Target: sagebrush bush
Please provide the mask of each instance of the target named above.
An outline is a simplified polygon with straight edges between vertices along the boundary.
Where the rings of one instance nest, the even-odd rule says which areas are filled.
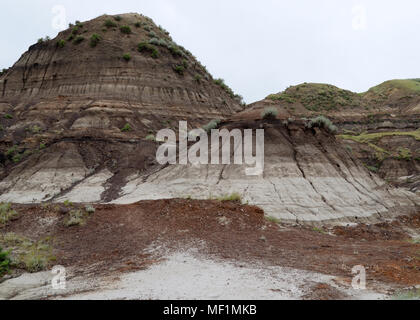
[[[131,125],[127,123],[121,130],[121,132],[127,132],[132,131]]]
[[[214,83],[219,86],[227,92],[231,97],[232,98],[234,98],[235,95],[232,89],[225,83],[224,79],[219,78],[214,80]]]
[[[184,75],[185,69],[186,68],[182,65],[175,65],[173,68],[175,72],[179,74],[180,75]]]
[[[152,134],[151,134],[147,136],[146,136],[145,140],[150,141],[156,141],[156,137]]]
[[[119,16],[115,16],[114,19],[117,21],[121,21],[122,19],[122,17],[118,15]]]
[[[89,205],[85,207],[85,211],[90,214],[95,213],[96,209],[92,206]]]
[[[204,130],[208,133],[212,132],[211,131],[211,130],[216,129],[218,128],[221,122],[221,120],[217,119],[210,121],[208,124],[203,127],[203,131]]]
[[[65,40],[58,40],[57,43],[57,47],[59,48],[63,48],[65,45]]]
[[[18,218],[18,213],[14,210],[12,208],[10,203],[0,203],[0,225],[6,224],[8,222],[17,218]]]
[[[242,202],[242,198],[240,194],[238,193],[232,193],[232,194],[220,197],[217,198],[218,201],[223,201],[221,202],[227,201]]]
[[[323,128],[327,130],[332,133],[336,133],[338,130],[338,128],[334,125],[332,121],[324,116],[318,116],[310,121],[307,126],[307,127],[311,129],[315,127]]]
[[[0,278],[5,274],[9,272],[11,263],[10,256],[9,258],[10,252],[8,251],[3,251],[3,249],[0,245]]]
[[[77,45],[78,44],[79,44],[85,40],[86,39],[82,36],[78,36],[74,39],[73,43]]]
[[[131,55],[128,53],[127,53],[123,55],[123,59],[126,61],[130,61],[131,59]]]
[[[145,42],[140,42],[138,46],[138,51],[141,52],[149,52],[151,56],[151,57],[156,58],[160,57],[159,56],[159,51],[154,46],[150,44]]]
[[[85,217],[84,213],[80,210],[72,210],[71,212],[70,210],[69,216],[65,219],[64,224],[64,225],[68,227],[75,226],[84,225],[85,221]]]
[[[92,34],[91,38],[90,39],[90,46],[92,47],[96,47],[99,42],[100,42],[101,38],[98,34]]]
[[[117,26],[117,24],[113,21],[109,19],[105,21],[104,26],[108,28],[116,28]]]
[[[278,110],[275,108],[266,108],[262,113],[261,115],[264,120],[275,120],[277,118],[278,114]]]
[[[132,32],[130,27],[125,25],[126,26],[121,26],[120,29],[121,32],[125,34],[131,34],[131,32]]]
[[[150,31],[148,34],[149,37],[152,38],[157,38],[157,34],[153,31]]]

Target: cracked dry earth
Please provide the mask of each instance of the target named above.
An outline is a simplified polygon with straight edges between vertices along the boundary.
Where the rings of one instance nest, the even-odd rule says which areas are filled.
[[[420,285],[420,245],[410,240],[416,233],[420,224],[420,215],[401,216],[392,222],[373,225],[344,226],[316,228],[299,225],[283,225],[267,220],[262,209],[254,206],[242,205],[237,202],[205,201],[181,199],[144,201],[128,205],[96,205],[96,212],[91,215],[84,226],[65,227],[62,205],[15,205],[21,214],[19,218],[0,230],[3,234],[12,232],[34,240],[50,238],[56,260],[49,265],[64,265],[67,269],[67,289],[55,291],[51,286],[51,273],[47,271],[30,275],[15,271],[14,278],[0,283],[0,297],[4,299],[387,299],[397,291]],[[367,290],[358,291],[351,287],[352,267],[363,264],[367,272]]]

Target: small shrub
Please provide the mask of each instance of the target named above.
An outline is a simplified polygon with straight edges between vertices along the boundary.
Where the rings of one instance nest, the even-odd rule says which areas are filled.
[[[121,21],[122,19],[122,17],[118,15],[119,16],[115,16],[114,19],[117,21]]]
[[[398,151],[398,159],[401,160],[411,161],[412,159],[412,154],[410,149],[406,148],[399,148]]]
[[[149,52],[152,58],[158,58],[159,56],[159,52],[154,46],[150,44],[145,42],[142,42],[138,44],[138,51],[141,52]]]
[[[68,201],[70,200],[66,200],[62,203],[67,207],[73,206],[72,202]]]
[[[90,46],[92,47],[96,47],[99,42],[100,42],[101,38],[98,34],[93,34],[90,39]]]
[[[64,40],[58,40],[57,43],[57,47],[59,48],[63,48],[65,46],[65,42],[67,41]]]
[[[262,113],[261,115],[264,120],[275,120],[277,118],[278,114],[278,110],[275,108],[266,108]]]
[[[145,140],[150,141],[156,141],[156,139],[154,135],[153,134],[149,134],[151,135],[146,136]]]
[[[135,25],[136,28],[140,28],[141,27],[141,23],[140,22],[136,22]]]
[[[208,133],[212,132],[211,131],[211,130],[216,129],[218,128],[221,122],[221,120],[217,119],[210,121],[208,124],[203,127],[203,131],[204,130]]]
[[[0,225],[3,225],[9,222],[18,218],[18,213],[14,210],[12,208],[10,203],[0,203]]]
[[[199,83],[201,83],[201,79],[202,79],[201,75],[197,74],[194,76],[195,81]]]
[[[174,44],[172,44],[167,47],[168,49],[174,57],[178,57],[183,56],[183,53],[181,49],[176,45]]]
[[[4,117],[6,119],[13,119],[13,116],[9,114],[5,114]]]
[[[0,245],[0,279],[4,274],[8,273],[10,269],[11,261],[9,257],[10,253],[9,251],[3,251],[3,249]]]
[[[75,38],[73,34],[71,34],[67,39],[68,42],[72,42],[74,39]]]
[[[42,150],[46,148],[46,145],[44,143],[40,143],[39,149]]]
[[[128,26],[121,26],[120,29],[121,32],[125,34],[131,34],[131,32],[132,32],[130,27]]]
[[[79,30],[79,27],[77,26],[75,26],[72,30],[72,34],[74,35],[78,35],[77,34]]]
[[[37,125],[35,125],[31,128],[31,132],[34,134],[37,134],[41,132],[42,130],[42,128]]]
[[[224,79],[219,78],[214,80],[214,83],[219,86],[223,89],[224,89],[233,99],[235,95],[232,89],[225,83]]]
[[[105,21],[104,26],[108,28],[116,28],[117,26],[117,24],[113,21],[109,19]]]
[[[332,122],[332,121],[327,118],[323,116],[319,116],[311,120],[307,126],[309,129],[316,127],[323,128],[327,130],[332,133],[336,133],[338,130],[338,129]]]
[[[86,206],[85,209],[85,210],[88,214],[92,214],[96,212],[94,211],[96,211],[94,207],[90,206]]]
[[[15,154],[12,159],[13,162],[15,163],[19,163],[21,160],[21,155],[19,154]]]
[[[86,222],[86,217],[84,212],[80,210],[72,210],[71,212],[70,210],[69,216],[65,219],[64,224],[67,227],[76,226],[80,226],[85,224]]]
[[[78,44],[79,44],[85,40],[86,39],[82,36],[78,36],[74,39],[73,43],[77,45]]]
[[[132,131],[132,126],[131,128],[130,124],[127,123],[121,130],[121,132],[127,132]]]
[[[126,61],[130,61],[131,59],[131,55],[127,53],[123,55],[123,59]]]
[[[157,38],[157,34],[153,31],[150,31],[148,34],[149,37],[152,38]]]
[[[220,201],[224,202],[227,201],[242,202],[242,199],[240,194],[238,193],[232,193],[231,195],[221,196],[223,197],[218,197],[217,200]]]
[[[179,74],[182,75],[184,75],[185,69],[186,68],[182,65],[177,65],[173,67],[174,71]]]
[[[17,148],[18,147],[14,146],[12,147],[6,151],[5,155],[10,158],[11,157],[17,152]]]
[[[150,32],[151,31],[151,27],[149,25],[145,25],[144,28],[144,30]]]
[[[281,220],[277,218],[269,216],[268,216],[264,218],[266,219],[266,220],[273,223],[280,224],[281,222]]]

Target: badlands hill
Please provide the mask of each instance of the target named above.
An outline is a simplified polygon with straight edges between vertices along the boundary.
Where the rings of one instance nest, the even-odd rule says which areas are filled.
[[[3,112],[0,145],[2,156],[0,200],[20,203],[61,202],[68,200],[73,202],[132,203],[142,200],[191,197],[205,199],[239,193],[244,201],[262,207],[266,214],[286,222],[343,223],[362,221],[370,222],[416,210],[418,199],[414,194],[396,189],[370,172],[356,158],[358,154],[348,149],[323,127],[309,127],[306,119],[329,110],[328,116],[346,123],[348,113],[360,127],[360,113],[366,102],[375,100],[374,94],[389,100],[402,96],[391,89],[372,89],[366,97],[328,85],[310,84],[289,88],[286,92],[271,96],[241,112],[240,98],[221,81],[213,79],[189,51],[174,43],[167,32],[142,15],[127,14],[119,16],[103,16],[88,22],[78,22],[52,40],[43,39],[29,49],[12,68],[2,75],[1,107]],[[263,176],[247,177],[242,167],[234,165],[204,166],[159,166],[154,157],[158,145],[154,140],[155,131],[165,128],[177,128],[177,120],[188,120],[191,127],[201,126],[213,119],[221,119],[220,128],[265,129],[265,170]],[[276,106],[280,111],[279,119],[266,121],[260,118],[266,106]],[[390,103],[372,110],[414,110],[409,103],[399,107]]]
[[[270,95],[265,99],[250,105],[249,109],[245,114],[252,114],[257,117],[264,108],[272,107],[278,109],[280,118],[311,118],[323,115],[332,120],[338,129],[338,138],[352,155],[362,161],[369,170],[380,175],[383,179],[396,185],[406,187],[413,192],[417,192],[420,184],[420,133],[419,129],[420,117],[420,79],[408,79],[406,80],[393,80],[385,82],[368,90],[367,92],[359,94],[330,85],[324,84],[307,83],[291,87],[280,93]]]
[[[0,299],[355,299],[381,299],[402,294],[418,297],[419,293],[412,288],[420,282],[419,247],[420,197],[404,188],[398,188],[380,177],[398,177],[417,170],[418,80],[391,81],[360,94],[321,84],[306,84],[294,87],[244,108],[239,97],[220,80],[215,80],[187,50],[173,42],[167,32],[142,15],[125,14],[118,16],[103,16],[88,22],[77,22],[54,39],[42,39],[25,53],[14,66],[0,75],[0,248]],[[179,120],[187,120],[191,127],[215,128],[265,130],[265,169],[259,176],[247,176],[243,165],[159,165],[156,161],[156,131],[165,128],[177,128]],[[56,291],[50,284],[54,264],[66,267],[67,289]],[[365,266],[368,276],[367,290],[356,290],[351,286],[354,266]],[[262,117],[267,107],[278,109],[277,117]],[[325,121],[312,121],[319,115],[329,116],[337,128]],[[414,190],[414,184],[406,181],[406,186]]]
[[[200,126],[215,118],[222,119],[242,109],[241,100],[222,80],[214,79],[189,51],[173,42],[168,32],[161,27],[156,26],[150,18],[137,14],[124,14],[117,16],[104,15],[88,22],[78,22],[52,39],[40,39],[37,44],[32,45],[12,67],[0,75],[0,174],[2,199],[23,202],[42,201],[49,200],[87,178],[93,176],[103,182],[114,176],[115,182],[124,178],[129,170],[145,170],[154,160],[154,148],[153,135],[162,128],[177,128],[179,120],[187,120],[191,127]]]

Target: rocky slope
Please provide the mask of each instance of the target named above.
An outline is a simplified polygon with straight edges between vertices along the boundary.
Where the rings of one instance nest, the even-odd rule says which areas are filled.
[[[420,133],[419,129],[420,117],[420,80],[415,78],[410,80],[396,80],[388,81],[370,89],[366,93],[359,94],[338,88],[333,85],[308,83],[291,87],[281,93],[270,95],[265,99],[251,105],[247,113],[257,116],[266,108],[273,107],[278,109],[280,118],[312,118],[323,115],[331,119],[338,128],[338,137],[353,155],[364,163],[368,169],[395,185],[406,187],[413,192],[417,192],[420,184]]]
[[[55,39],[42,39],[23,54],[13,67],[0,75],[0,177],[3,181],[0,185],[1,197],[21,202],[48,200],[84,180],[88,180],[93,176],[103,182],[114,176],[114,181],[132,169],[145,170],[154,159],[153,135],[162,128],[176,128],[179,120],[187,120],[191,127],[199,126],[215,118],[222,119],[241,109],[240,97],[235,95],[222,81],[214,79],[189,51],[174,43],[166,30],[155,25],[151,19],[137,14],[126,14],[118,16],[103,16],[88,22],[77,22],[68,29],[59,33]]]
[[[85,23],[78,22],[52,40],[44,39],[30,48],[15,65],[1,76],[2,93],[0,106],[2,111],[0,145],[2,153],[1,164],[0,200],[19,203],[62,202],[66,200],[74,202],[133,203],[141,200],[184,197],[204,199],[238,193],[244,201],[263,207],[266,214],[286,222],[299,223],[328,223],[373,222],[416,210],[419,200],[414,194],[394,188],[370,172],[354,158],[359,155],[356,148],[346,148],[324,128],[308,128],[308,121],[301,119],[327,111],[339,123],[343,132],[352,120],[360,130],[364,126],[362,109],[367,101],[375,101],[374,94],[382,98],[380,106],[375,105],[376,115],[394,107],[401,115],[417,109],[409,101],[403,106],[383,102],[403,95],[376,88],[364,95],[359,95],[330,86],[307,84],[289,89],[251,106],[244,113],[238,97],[221,80],[214,80],[188,50],[175,44],[164,29],[155,25],[149,18],[134,13],[118,16],[103,16]],[[157,164],[154,134],[162,128],[177,128],[179,120],[187,120],[191,129],[216,118],[223,119],[222,126],[229,129],[265,129],[265,171],[261,177],[247,177],[243,166],[229,165],[204,165],[199,167],[179,165],[163,166]],[[277,120],[262,120],[261,113],[268,106],[275,106],[281,112]]]

